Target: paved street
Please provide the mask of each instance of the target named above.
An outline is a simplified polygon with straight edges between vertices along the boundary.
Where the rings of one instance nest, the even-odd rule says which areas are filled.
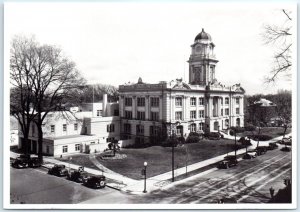
[[[244,160],[240,161],[238,166],[226,170],[222,169],[217,169],[209,174],[194,178],[185,182],[160,191],[155,191],[135,200],[136,202],[151,203],[161,203],[172,204],[179,203],[184,204],[215,203],[220,199],[225,199],[225,202],[252,203],[267,203],[270,198],[269,188],[272,186],[275,190],[275,194],[279,189],[284,187],[283,180],[285,178],[291,178],[291,153],[283,152],[279,150],[268,151],[266,154],[251,160]]]
[[[11,168],[11,195],[12,203],[46,203],[50,204],[57,203],[82,203],[103,204],[142,203],[159,204],[163,203],[168,204],[188,204],[217,203],[218,200],[223,199],[227,202],[250,203],[267,203],[270,198],[269,188],[272,186],[275,190],[275,195],[279,189],[284,187],[283,178],[291,178],[291,152],[283,152],[278,149],[277,150],[269,151],[266,154],[250,160],[243,160],[239,162],[238,166],[227,169],[212,169],[209,173],[191,177],[182,181],[179,181],[172,185],[171,184],[159,190],[153,191],[146,194],[132,194],[108,188],[96,190],[88,188],[74,182],[69,181],[63,178],[47,175],[45,168],[33,169],[17,169]]]
[[[120,193],[117,191],[107,187],[103,189],[91,189],[81,185],[81,184],[66,180],[66,179],[50,175],[47,174],[47,170],[43,168],[34,169],[30,168],[26,169],[19,169],[11,168],[11,189],[10,193],[11,199],[11,203],[42,204],[69,204],[76,203],[87,200],[94,197],[105,196],[110,196],[107,194]],[[104,202],[97,202],[100,203],[106,203]]]

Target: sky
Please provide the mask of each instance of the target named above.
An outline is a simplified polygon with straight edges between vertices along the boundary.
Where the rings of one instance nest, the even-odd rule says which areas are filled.
[[[282,25],[285,19],[280,10],[284,8],[294,11],[292,15],[296,15],[296,5],[288,4],[263,4],[256,2],[256,4],[187,3],[116,3],[5,3],[4,13],[5,52],[9,54],[9,43],[12,37],[17,34],[28,36],[34,35],[40,43],[55,45],[61,48],[67,57],[76,63],[77,67],[90,84],[101,83],[117,86],[129,82],[136,82],[140,76],[144,82],[154,83],[181,78],[188,82],[188,65],[187,61],[191,52],[191,47],[197,34],[201,32],[202,28],[211,35],[213,41],[216,46],[214,51],[219,62],[216,67],[216,78],[223,84],[230,86],[239,82],[249,95],[260,93],[266,94],[275,93],[280,89],[292,90],[292,82],[285,77],[281,77],[276,84],[266,85],[263,80],[272,68],[272,57],[275,52],[274,46],[264,45],[262,34],[264,24],[271,24]]]

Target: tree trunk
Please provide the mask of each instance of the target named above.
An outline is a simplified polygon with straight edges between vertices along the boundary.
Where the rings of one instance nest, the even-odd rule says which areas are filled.
[[[38,157],[41,163],[43,162],[43,148],[42,150],[43,144],[43,135],[42,126],[42,122],[40,114],[38,116],[37,126],[38,132]]]

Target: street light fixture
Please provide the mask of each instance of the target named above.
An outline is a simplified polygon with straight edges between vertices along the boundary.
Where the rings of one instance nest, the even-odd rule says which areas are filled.
[[[146,186],[146,174],[147,162],[144,162],[144,189],[143,193],[147,193]]]

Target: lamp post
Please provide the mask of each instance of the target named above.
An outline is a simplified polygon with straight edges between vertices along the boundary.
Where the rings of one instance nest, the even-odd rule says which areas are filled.
[[[146,174],[147,162],[144,162],[144,189],[143,193],[147,193],[146,186]]]

